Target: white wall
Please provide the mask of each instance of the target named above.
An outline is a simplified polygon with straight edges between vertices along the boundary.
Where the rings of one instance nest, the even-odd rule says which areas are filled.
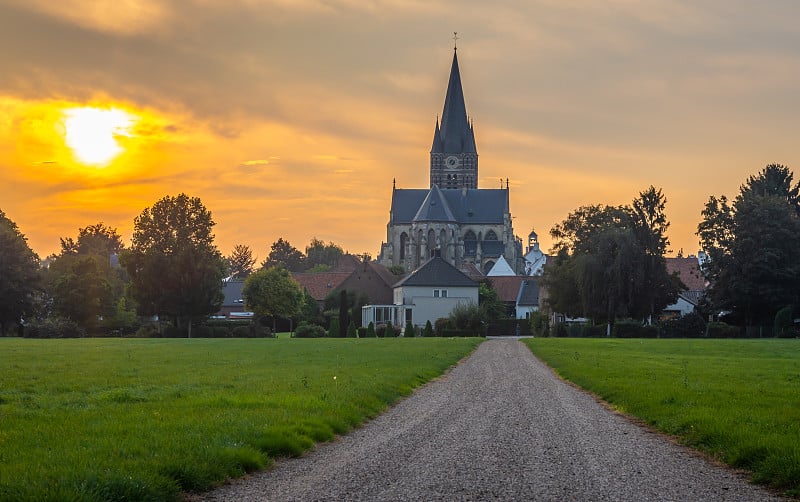
[[[473,303],[478,305],[478,287],[438,287],[404,286],[395,289],[395,299],[397,304],[398,295],[402,297],[402,303],[406,305],[413,305],[412,323],[416,326],[424,326],[428,320],[433,324],[437,319],[448,317],[451,312],[456,305]],[[433,289],[447,289],[447,297],[433,297]]]

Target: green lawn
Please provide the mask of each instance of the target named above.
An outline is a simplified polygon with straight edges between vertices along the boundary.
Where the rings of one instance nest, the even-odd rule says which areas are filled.
[[[561,376],[594,393],[621,411],[639,417],[663,432],[679,436],[681,441],[706,452],[733,466],[751,470],[754,481],[800,496],[800,340],[707,340],[559,339],[536,338],[525,341],[535,354],[554,368]]]
[[[0,338],[0,500],[153,500],[176,499],[182,491],[203,491],[227,478],[268,466],[274,456],[299,454],[318,441],[326,441],[376,415],[414,387],[438,375],[474,349],[481,339],[280,339],[104,339],[38,340]]]

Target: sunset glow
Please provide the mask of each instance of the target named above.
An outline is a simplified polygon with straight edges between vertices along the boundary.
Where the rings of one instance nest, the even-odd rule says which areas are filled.
[[[106,165],[122,152],[123,148],[118,141],[121,136],[130,136],[130,130],[136,118],[125,112],[117,109],[75,108],[64,111],[64,118],[65,140],[77,159],[84,164],[102,167]]]

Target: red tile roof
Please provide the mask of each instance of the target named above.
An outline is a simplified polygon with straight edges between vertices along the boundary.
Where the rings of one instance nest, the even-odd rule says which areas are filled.
[[[666,266],[669,273],[677,272],[681,280],[686,286],[688,291],[703,291],[706,287],[706,281],[700,269],[697,257],[682,257],[680,258],[666,258]]]
[[[351,272],[324,272],[320,273],[292,273],[293,278],[304,288],[308,291],[315,300],[322,301],[348,277],[351,275]]]
[[[521,276],[495,276],[486,278],[492,283],[493,288],[497,291],[499,299],[504,302],[516,302],[522,282],[525,278]]]

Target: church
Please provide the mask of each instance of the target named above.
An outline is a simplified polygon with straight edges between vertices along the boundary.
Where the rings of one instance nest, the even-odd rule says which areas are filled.
[[[386,242],[382,243],[378,262],[386,266],[402,266],[406,272],[416,269],[431,257],[439,256],[455,267],[464,270],[473,266],[486,275],[502,256],[518,275],[524,268],[521,240],[514,234],[509,204],[508,179],[504,188],[478,188],[478,156],[473,126],[467,114],[455,47],[441,120],[437,117],[430,154],[430,187],[413,189],[393,188]]]

